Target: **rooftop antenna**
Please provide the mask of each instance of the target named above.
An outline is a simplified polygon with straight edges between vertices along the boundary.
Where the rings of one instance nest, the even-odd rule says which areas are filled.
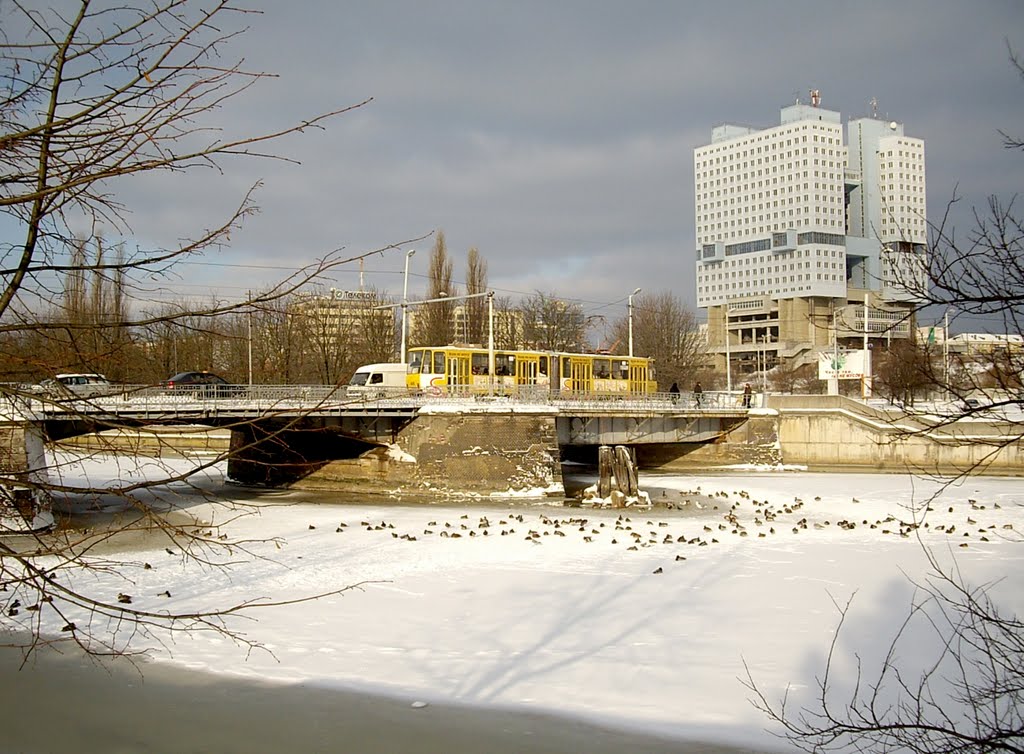
[[[819,107],[821,99],[820,90],[816,89],[809,90],[811,106],[815,108]]]
[[[871,111],[871,116],[873,119],[877,119],[877,107],[878,103],[876,98],[872,97],[870,101]]]

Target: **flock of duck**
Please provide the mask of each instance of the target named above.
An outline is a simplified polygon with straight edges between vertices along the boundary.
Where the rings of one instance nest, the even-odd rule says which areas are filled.
[[[700,547],[719,544],[728,537],[755,537],[759,539],[833,529],[845,531],[872,530],[883,535],[910,538],[932,532],[959,538],[958,547],[967,548],[970,541],[987,542],[998,536],[1014,536],[1013,524],[978,523],[986,506],[972,499],[967,501],[970,510],[957,515],[955,505],[948,505],[938,514],[932,504],[901,517],[890,513],[881,518],[852,515],[860,502],[855,496],[844,506],[833,503],[807,506],[800,496],[781,504],[755,499],[746,491],[703,493],[699,489],[672,494],[664,493],[659,504],[669,510],[687,512],[721,511],[720,518],[699,515],[699,519],[676,514],[663,518],[652,517],[652,510],[622,511],[614,518],[609,514],[554,516],[544,512],[528,514],[511,510],[499,516],[463,514],[455,520],[430,519],[417,531],[401,531],[387,521],[360,520],[358,524],[338,523],[336,533],[358,529],[389,534],[393,538],[412,542],[429,537],[456,539],[483,537],[517,537],[539,546],[550,539],[574,538],[583,543],[604,543],[632,550],[661,546]],[[682,552],[675,554],[675,561],[686,560]],[[997,510],[1001,507],[996,502],[990,509]],[[814,497],[814,503],[821,503],[821,497]],[[943,519],[933,525],[931,519]],[[830,516],[830,511],[843,515]]]

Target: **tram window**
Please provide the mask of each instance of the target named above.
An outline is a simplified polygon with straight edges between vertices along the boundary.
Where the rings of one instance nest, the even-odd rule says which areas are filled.
[[[539,364],[538,369],[539,373],[546,376],[548,375],[548,356],[540,356],[538,364]]]
[[[595,378],[608,378],[610,375],[610,367],[608,359],[594,359],[593,364],[593,374]]]
[[[442,351],[436,351],[433,356],[433,374],[446,374],[445,363],[445,353]]]
[[[473,375],[488,375],[488,354],[473,354],[471,365]]]
[[[513,374],[514,364],[514,356],[503,354],[495,355],[495,374],[498,376],[505,376]]]
[[[628,362],[622,361],[612,361],[612,377],[615,379],[627,379],[629,374],[629,366]]]
[[[413,372],[419,372],[423,357],[423,353],[420,351],[414,351],[410,353],[409,359],[410,371]]]

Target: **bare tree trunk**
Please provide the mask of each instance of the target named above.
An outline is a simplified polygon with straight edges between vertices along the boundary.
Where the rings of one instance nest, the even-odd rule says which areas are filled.
[[[454,310],[454,302],[442,300],[420,306],[418,312],[421,326],[417,328],[416,337],[419,345],[445,345],[451,343],[453,339],[452,321]],[[452,282],[453,264],[448,255],[445,238],[443,231],[438,231],[429,261],[428,276],[427,300],[455,296],[459,293]]]
[[[224,156],[280,160],[271,151],[281,137],[325,126],[331,119],[366,103],[314,115],[275,131],[238,136],[223,132],[210,114],[269,74],[249,72],[228,55],[252,16],[228,1],[159,0],[100,5],[83,0],[53,8],[15,2],[4,6],[0,56],[7,78],[0,99],[0,211],[19,236],[6,245],[0,277],[0,371],[34,379],[71,367],[148,381],[166,378],[174,370],[238,365],[238,332],[224,318],[251,308],[269,308],[335,267],[398,247],[399,243],[344,259],[333,253],[297,269],[250,301],[222,301],[153,308],[167,291],[160,285],[177,263],[230,244],[231,234],[255,212],[253,185],[222,220],[199,230],[181,228],[180,243],[125,254],[133,193],[123,190],[127,177],[188,172],[199,166],[221,171]],[[120,574],[130,585],[130,568],[114,561],[96,561],[89,548],[114,532],[81,531],[71,536],[38,534],[23,540],[25,547],[0,546],[0,592],[3,596],[2,624],[27,627],[39,642],[44,619],[83,609],[98,619],[87,626],[68,621],[60,638],[76,642],[89,651],[122,652],[135,632],[189,630],[231,631],[221,619],[241,606],[223,606],[204,613],[147,612],[109,594],[91,592],[90,579],[68,577],[70,572],[97,568]],[[57,496],[73,509],[85,500],[121,498],[124,511],[161,529],[186,557],[202,557],[210,565],[230,563],[246,546],[210,538],[200,527],[165,519],[163,500],[147,491],[177,483],[224,458],[195,460],[187,470],[139,484],[129,478],[101,491],[77,479],[33,481],[9,468],[0,468],[0,487],[30,484],[34,492]],[[75,399],[56,396],[47,400],[86,423],[89,419]],[[75,229],[103,226],[118,252],[111,254],[97,233],[76,236]],[[25,393],[19,385],[0,384],[0,397],[19,400]],[[132,626],[122,634],[104,632],[106,626]],[[19,604],[35,607],[28,619],[18,613]],[[5,501],[3,514],[16,513]]]
[[[487,302],[484,297],[480,297],[466,300],[467,318],[467,338],[470,343],[482,345],[485,341],[485,334],[487,330]],[[475,247],[471,247],[468,252],[466,277],[467,295],[484,294],[487,290],[487,263],[480,255],[479,250]]]

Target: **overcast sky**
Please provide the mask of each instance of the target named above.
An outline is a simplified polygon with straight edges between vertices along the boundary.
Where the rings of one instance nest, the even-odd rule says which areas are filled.
[[[226,176],[206,175],[186,191],[162,185],[153,199],[141,193],[131,221],[141,243],[185,236],[197,220],[237,202],[248,182],[263,180],[257,199],[262,211],[214,262],[287,267],[342,247],[354,254],[444,229],[457,280],[463,280],[466,250],[476,245],[489,265],[489,283],[502,295],[518,296],[539,290],[582,301],[588,311],[620,316],[629,291],[672,291],[692,306],[694,295],[693,149],[710,141],[711,127],[724,122],[777,126],[780,108],[818,88],[824,107],[841,111],[844,120],[868,114],[876,97],[880,116],[905,123],[906,134],[926,140],[929,219],[937,219],[957,185],[966,205],[981,204],[991,191],[1007,196],[1020,189],[1024,155],[1007,155],[997,129],[1024,131],[1024,83],[1008,62],[1007,42],[1024,52],[1024,4],[1018,0],[871,2],[669,2],[410,0],[260,2],[249,32],[234,49],[249,68],[280,74],[216,113],[215,123],[233,135],[265,129],[372,97],[373,102],[327,126],[280,143],[277,150],[302,164],[226,162]],[[192,268],[180,283],[191,292],[211,284],[228,297],[260,284],[273,270],[210,266]],[[366,283],[400,296],[404,254],[395,250],[366,262]],[[415,244],[409,293],[422,295],[432,238]],[[358,287],[358,264],[328,283],[344,288]]]

